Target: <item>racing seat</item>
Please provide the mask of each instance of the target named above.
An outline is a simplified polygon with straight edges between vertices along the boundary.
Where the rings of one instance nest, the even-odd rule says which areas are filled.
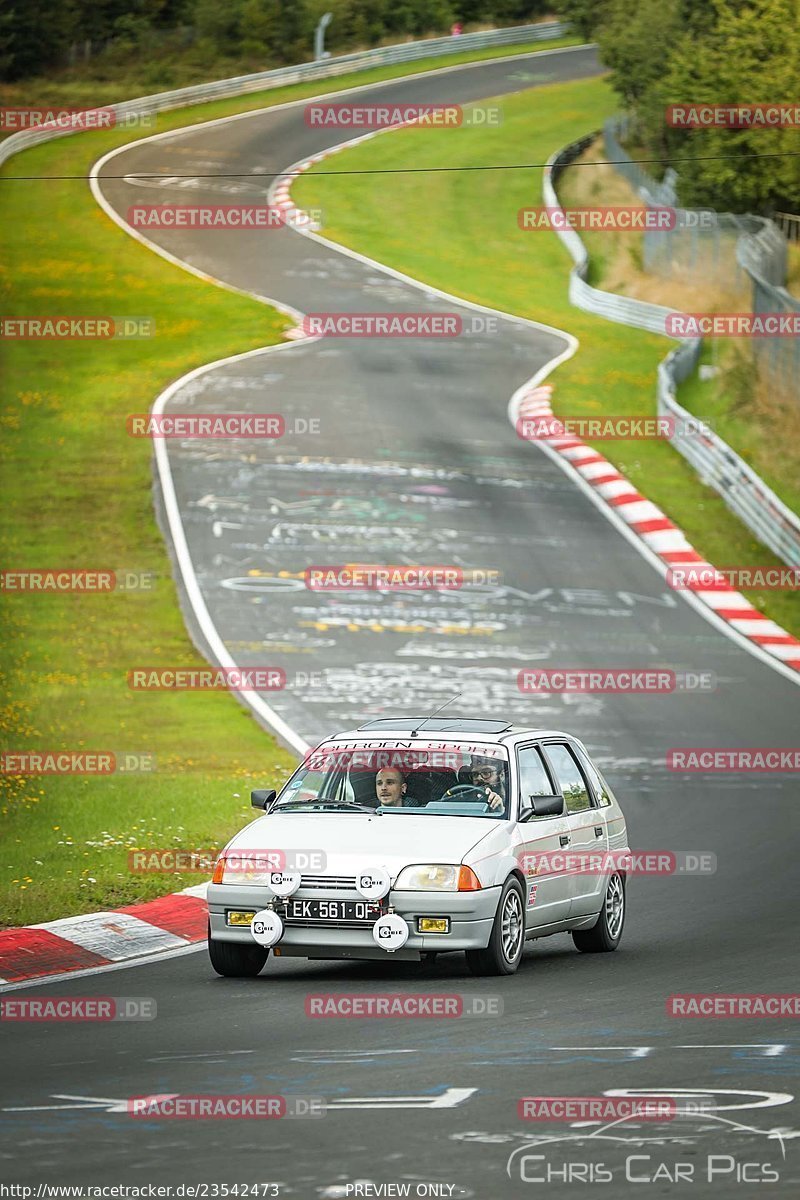
[[[438,801],[443,794],[456,783],[456,775],[452,770],[434,770],[412,771],[407,778],[407,787],[406,801],[410,806],[424,807],[430,802]]]
[[[368,770],[355,770],[350,773],[349,782],[352,789],[355,803],[374,808],[378,807],[375,785],[375,772]]]
[[[404,802],[406,807],[424,807],[430,798],[430,772],[426,771],[412,770],[406,776],[407,789]]]

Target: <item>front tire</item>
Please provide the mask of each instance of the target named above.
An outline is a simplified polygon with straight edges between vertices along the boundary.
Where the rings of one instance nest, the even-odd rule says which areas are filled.
[[[269,950],[261,947],[255,943],[251,945],[212,939],[209,933],[208,950],[212,967],[217,974],[224,977],[240,978],[257,976],[267,961]]]
[[[609,879],[601,911],[595,924],[589,929],[572,931],[572,937],[576,948],[583,953],[611,952],[616,950],[620,942],[624,925],[626,910],[625,881],[622,875],[615,873]]]
[[[518,880],[513,876],[506,881],[498,904],[488,948],[466,951],[466,961],[471,972],[476,976],[511,975],[517,971],[522,956],[525,923],[523,890]]]

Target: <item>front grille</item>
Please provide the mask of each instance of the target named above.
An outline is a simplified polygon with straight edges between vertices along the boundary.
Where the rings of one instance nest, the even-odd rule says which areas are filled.
[[[356,891],[356,877],[341,876],[301,875],[301,889],[315,890],[319,889],[339,891]]]

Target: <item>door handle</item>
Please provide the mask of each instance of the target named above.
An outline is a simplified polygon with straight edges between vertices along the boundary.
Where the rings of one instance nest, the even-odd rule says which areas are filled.
[[[559,841],[562,847],[569,845],[571,840],[569,835],[560,835]]]
[[[596,837],[602,837],[604,832],[603,826],[595,826],[594,831]]]

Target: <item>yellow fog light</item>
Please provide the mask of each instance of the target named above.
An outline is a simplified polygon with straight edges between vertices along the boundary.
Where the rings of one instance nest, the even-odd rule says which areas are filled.
[[[227,913],[227,924],[230,926],[249,926],[255,915],[255,911],[241,911],[229,910]]]
[[[417,923],[418,933],[432,933],[445,934],[449,932],[450,924],[449,918],[419,917]]]

